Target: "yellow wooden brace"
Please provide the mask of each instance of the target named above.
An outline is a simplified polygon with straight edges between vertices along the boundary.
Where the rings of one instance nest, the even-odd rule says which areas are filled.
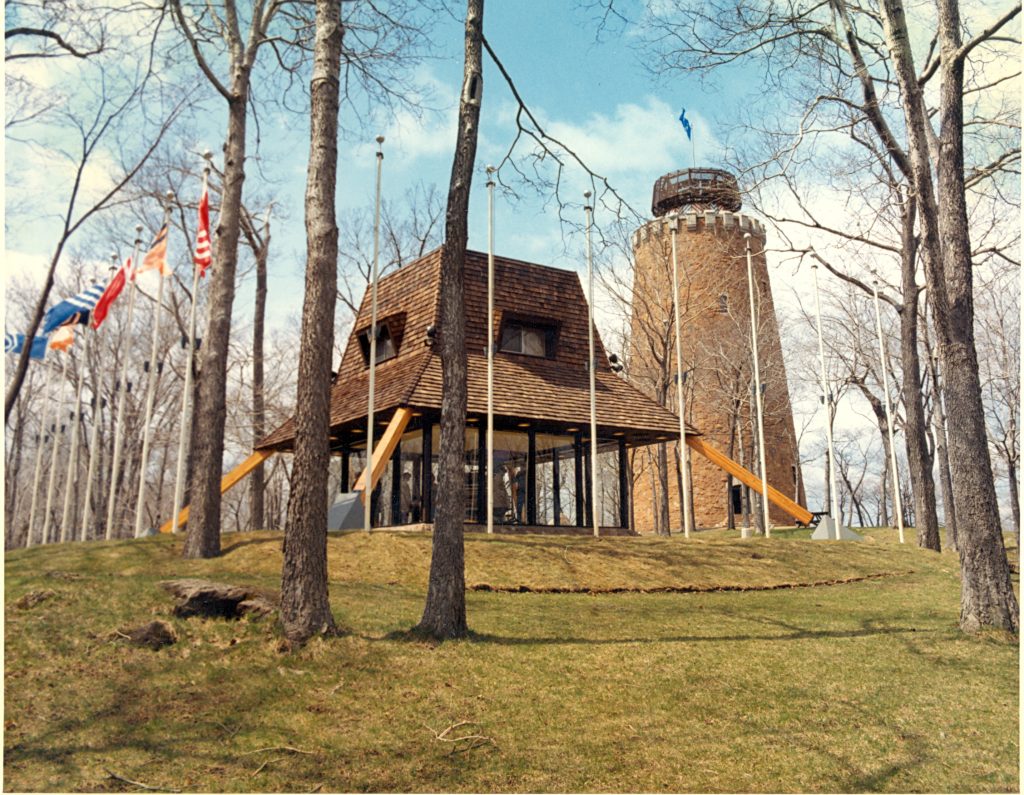
[[[250,456],[223,477],[221,483],[220,490],[222,494],[234,486],[259,465],[275,453],[271,450],[254,451]],[[173,527],[180,527],[187,522],[189,515],[189,506],[185,506],[178,515],[176,524],[172,518],[159,528],[161,533],[172,532]]]
[[[686,435],[686,441],[688,446],[708,459],[714,464],[732,475],[749,487],[760,493],[762,488],[762,480],[717,449],[704,442],[701,437]],[[769,484],[767,496],[769,501],[789,514],[806,526],[810,525],[814,517],[809,511],[770,485]]]
[[[370,492],[374,489],[385,471],[385,467],[395,450],[412,416],[412,409],[400,406],[395,412],[383,435],[375,447],[372,457],[372,466],[368,467],[371,472],[371,481]],[[360,493],[360,499],[365,504],[365,487],[366,470],[364,469],[352,490]]]

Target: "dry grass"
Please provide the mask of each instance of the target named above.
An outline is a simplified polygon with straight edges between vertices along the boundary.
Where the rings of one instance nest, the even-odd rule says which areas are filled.
[[[958,587],[955,557],[892,545],[884,530],[866,544],[815,543],[784,538],[743,541],[710,533],[693,540],[467,536],[467,581],[497,588],[693,588],[697,593],[564,594],[472,592],[467,595],[473,639],[435,646],[404,639],[421,611],[430,551],[429,538],[408,534],[334,536],[329,543],[332,607],[348,635],[314,642],[297,655],[282,655],[274,623],[177,620],[156,581],[175,576],[202,576],[274,589],[280,572],[280,535],[265,533],[228,537],[221,559],[182,562],[179,538],[41,548],[9,554],[6,561],[5,787],[10,790],[138,791],[129,781],[189,791],[725,791],[1018,791],[1018,651],[1016,640],[992,632],[972,639],[957,633]],[[127,646],[113,632],[156,617],[172,623],[180,642],[159,652]],[[845,585],[739,592],[714,588],[763,588],[879,576]],[[12,605],[22,595],[48,589],[57,595],[24,610]]]

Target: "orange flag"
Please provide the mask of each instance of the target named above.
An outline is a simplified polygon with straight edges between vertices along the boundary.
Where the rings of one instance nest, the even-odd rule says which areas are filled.
[[[168,231],[166,224],[158,233],[150,249],[137,269],[136,273],[142,273],[154,269],[158,269],[162,277],[170,273],[166,260]]]
[[[58,328],[52,333],[49,344],[50,349],[66,352],[74,342],[74,336],[73,327],[69,325],[65,325]]]

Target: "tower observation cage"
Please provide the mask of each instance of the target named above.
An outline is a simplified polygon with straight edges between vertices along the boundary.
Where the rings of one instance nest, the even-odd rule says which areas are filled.
[[[729,212],[738,212],[742,206],[740,190],[735,176],[724,170],[707,168],[681,170],[664,175],[656,180],[653,191],[652,212],[655,217],[661,217],[674,210],[682,212],[702,212],[707,209],[713,209]]]

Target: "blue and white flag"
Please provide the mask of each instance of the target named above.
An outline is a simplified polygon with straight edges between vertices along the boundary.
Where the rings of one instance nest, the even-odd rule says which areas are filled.
[[[90,313],[103,293],[105,288],[104,284],[94,284],[83,292],[59,303],[50,309],[44,317],[42,330],[44,334],[48,334],[61,325],[88,324]]]
[[[691,127],[690,122],[686,119],[685,114],[685,108],[683,108],[681,113],[679,119],[686,133],[688,140],[692,140],[691,133]]]
[[[5,332],[5,354],[20,354],[23,350],[26,338],[24,334],[14,334]],[[33,340],[30,353],[30,358],[41,360],[45,358],[47,347],[48,338],[41,336],[36,336]]]

